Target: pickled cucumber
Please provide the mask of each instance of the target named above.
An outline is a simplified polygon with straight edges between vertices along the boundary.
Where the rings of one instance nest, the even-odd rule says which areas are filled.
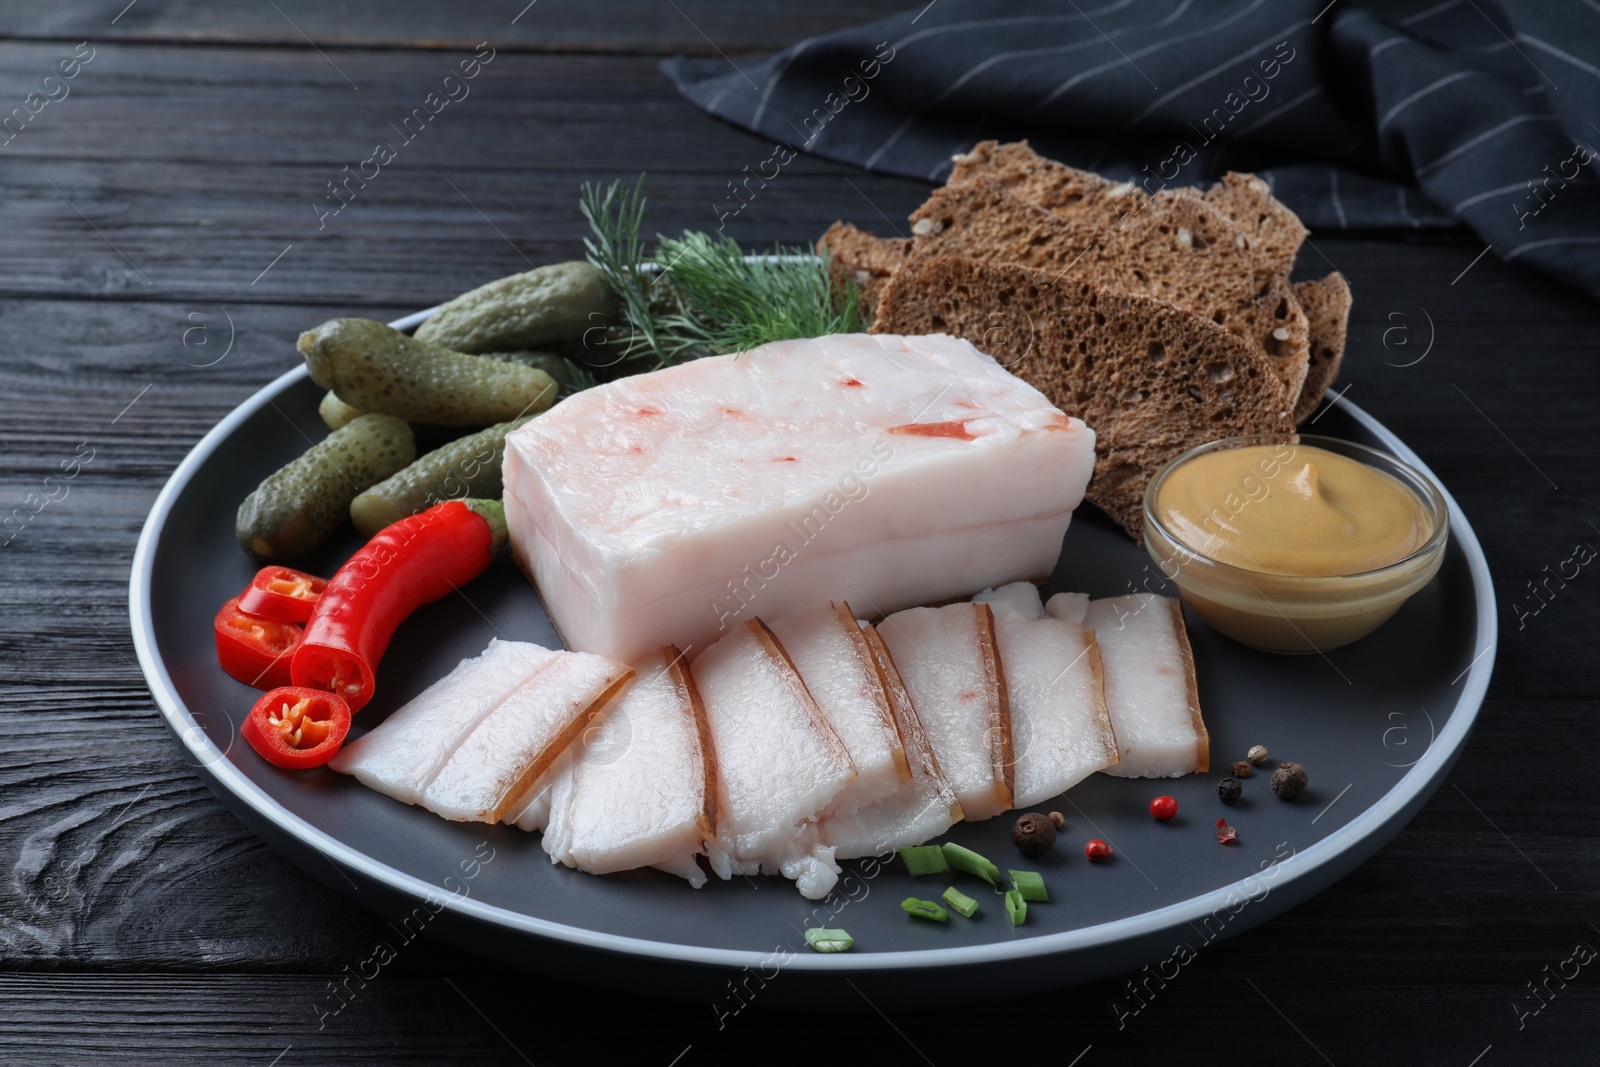
[[[349,505],[349,515],[359,531],[369,537],[388,525],[446,500],[469,497],[498,498],[502,492],[502,463],[506,435],[533,417],[525,416],[461,438],[424,455],[399,472],[355,497]]]
[[[461,352],[480,353],[539,348],[553,343],[579,340],[589,329],[610,325],[618,304],[597,268],[583,260],[550,265],[493,281],[445,303],[414,332],[417,338]]]
[[[465,354],[407,336],[384,324],[366,319],[343,318],[331,320],[301,335],[297,344],[317,385],[334,391],[341,400],[362,410],[395,416],[409,422],[459,428],[484,427],[547,409],[556,399],[557,385],[549,373],[522,365]]]
[[[291,562],[314,548],[346,519],[350,503],[358,494],[408,466],[416,458],[412,430],[402,420],[388,415],[364,414],[355,419],[264,480],[240,505],[236,517],[236,536],[241,546],[256,559]]]
[[[552,377],[563,395],[571,392],[574,384],[571,364],[562,356],[554,353],[538,351],[508,351],[506,352],[485,352],[480,354],[482,358],[503,362],[509,362],[544,371]]]
[[[325,395],[318,408],[321,417],[330,430],[338,430],[363,413],[360,409],[346,403],[330,390]]]

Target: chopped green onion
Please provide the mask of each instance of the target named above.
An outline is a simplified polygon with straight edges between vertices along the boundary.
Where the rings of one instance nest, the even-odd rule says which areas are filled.
[[[943,854],[949,866],[984,879],[992,886],[998,887],[999,869],[994,863],[977,853],[957,844],[947,842],[942,846]]]
[[[899,854],[904,861],[910,874],[914,877],[947,871],[949,867],[944,851],[937,845],[924,845],[900,849]]]
[[[1027,908],[1026,900],[1018,890],[1010,890],[1005,893],[1004,901],[1007,912],[1013,926],[1022,926],[1026,920]]]
[[[820,953],[830,953],[848,951],[854,944],[854,938],[843,929],[809,928],[805,932],[805,939],[810,947]]]
[[[951,909],[967,918],[971,918],[977,913],[979,906],[978,901],[962,893],[953,886],[946,888],[942,898],[948,903]]]
[[[924,900],[913,897],[907,897],[901,903],[902,910],[912,916],[935,922],[948,922],[948,914],[943,907],[932,901]]]
[[[1024,901],[1045,902],[1049,900],[1048,893],[1042,875],[1036,872],[1029,871],[1009,870],[1008,872],[1014,889],[1019,893]]]

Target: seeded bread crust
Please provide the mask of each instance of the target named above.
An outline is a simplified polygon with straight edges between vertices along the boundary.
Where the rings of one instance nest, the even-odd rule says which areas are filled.
[[[1352,303],[1352,295],[1347,281],[1341,274],[1333,273],[1320,279],[1296,284],[1293,288],[1307,315],[1310,325],[1311,347],[1311,361],[1306,380],[1299,394],[1294,411],[1294,420],[1298,423],[1311,415],[1320,405],[1325,394],[1337,377],[1346,343],[1348,318]]]
[[[1096,431],[1096,465],[1087,496],[1138,540],[1142,540],[1142,502],[1147,481],[1166,461],[1193,446],[1220,437],[1289,431],[1290,400],[1267,358],[1215,323],[1156,299],[1101,288],[1087,281],[1015,265],[952,256],[909,262],[894,275],[882,293],[872,332],[898,334],[945,333],[968,339],[1046,395],[1064,411],[1082,419]]]

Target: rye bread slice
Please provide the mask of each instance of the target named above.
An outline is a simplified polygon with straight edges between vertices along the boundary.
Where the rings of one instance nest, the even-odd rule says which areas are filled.
[[[863,320],[870,322],[880,293],[891,275],[910,258],[912,251],[910,239],[881,238],[837,220],[822,236],[817,243],[818,254],[827,253],[831,275],[835,285],[840,285],[845,277],[852,277],[860,288],[860,304]]]
[[[1153,298],[1196,313],[1239,335],[1268,358],[1289,395],[1297,397],[1310,359],[1306,319],[1286,285],[1259,290],[1254,279],[1254,258],[1236,226],[1199,197],[1165,192],[1148,199],[1148,206],[1109,224],[1096,212],[1066,218],[1012,196],[998,180],[971,176],[965,181],[937,190],[912,217],[913,247],[916,257],[960,255],[988,262],[1010,262],[1045,270],[1065,278],[1087,280],[1100,287]]]
[[[995,181],[1019,199],[1071,220],[1096,219],[1111,224],[1122,218],[1136,216],[1151,205],[1151,194],[1132,181],[1117,182],[1038,155],[1025,140],[1004,145],[992,140],[977,144],[969,152],[954,156],[949,185],[987,178]],[[1292,269],[1307,230],[1296,216],[1272,196],[1268,183],[1253,175],[1230,172],[1206,191],[1181,187],[1168,190],[1171,194],[1195,196],[1220,212],[1238,227],[1256,258],[1255,275],[1258,287],[1282,287]]]
[[[1337,378],[1346,342],[1348,317],[1352,302],[1352,295],[1346,279],[1340,274],[1332,273],[1320,279],[1296,284],[1293,288],[1309,320],[1311,341],[1311,361],[1307,376],[1294,408],[1294,420],[1298,423],[1312,414],[1320,404],[1327,390]]]
[[[991,180],[1021,201],[1044,209],[1066,221],[1138,228],[1147,215],[1180,200],[1197,200],[1226,218],[1237,229],[1231,239],[1252,253],[1251,273],[1256,292],[1249,306],[1242,306],[1224,323],[1260,340],[1291,396],[1298,396],[1309,365],[1309,327],[1287,280],[1307,231],[1296,216],[1272,197],[1268,184],[1252,175],[1231,172],[1207,191],[1186,187],[1163,188],[1153,196],[1131,181],[1117,182],[1037,155],[1026,140],[1003,145],[991,139],[954,158],[949,184]],[[1166,292],[1161,298],[1187,307],[1183,301]]]
[[[960,256],[910,262],[895,274],[881,296],[873,332],[899,334],[946,333],[967,339],[1096,431],[1096,465],[1087,496],[1138,540],[1142,539],[1142,503],[1146,482],[1166,461],[1193,446],[1222,437],[1290,431],[1290,400],[1267,358],[1215,323],[1163,302],[1008,263],[988,263]]]

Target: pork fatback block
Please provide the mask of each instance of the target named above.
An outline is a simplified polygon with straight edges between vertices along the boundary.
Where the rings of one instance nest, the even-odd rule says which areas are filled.
[[[1042,579],[1054,569],[1064,533],[1092,472],[1094,433],[963,339],[941,336],[850,335],[771,343],[741,354],[701,359],[582,391],[509,435],[504,463],[505,501],[513,551],[569,647],[627,661],[672,642],[692,657],[754,615],[776,618],[820,600],[846,601],[879,615],[1023,578]]]

